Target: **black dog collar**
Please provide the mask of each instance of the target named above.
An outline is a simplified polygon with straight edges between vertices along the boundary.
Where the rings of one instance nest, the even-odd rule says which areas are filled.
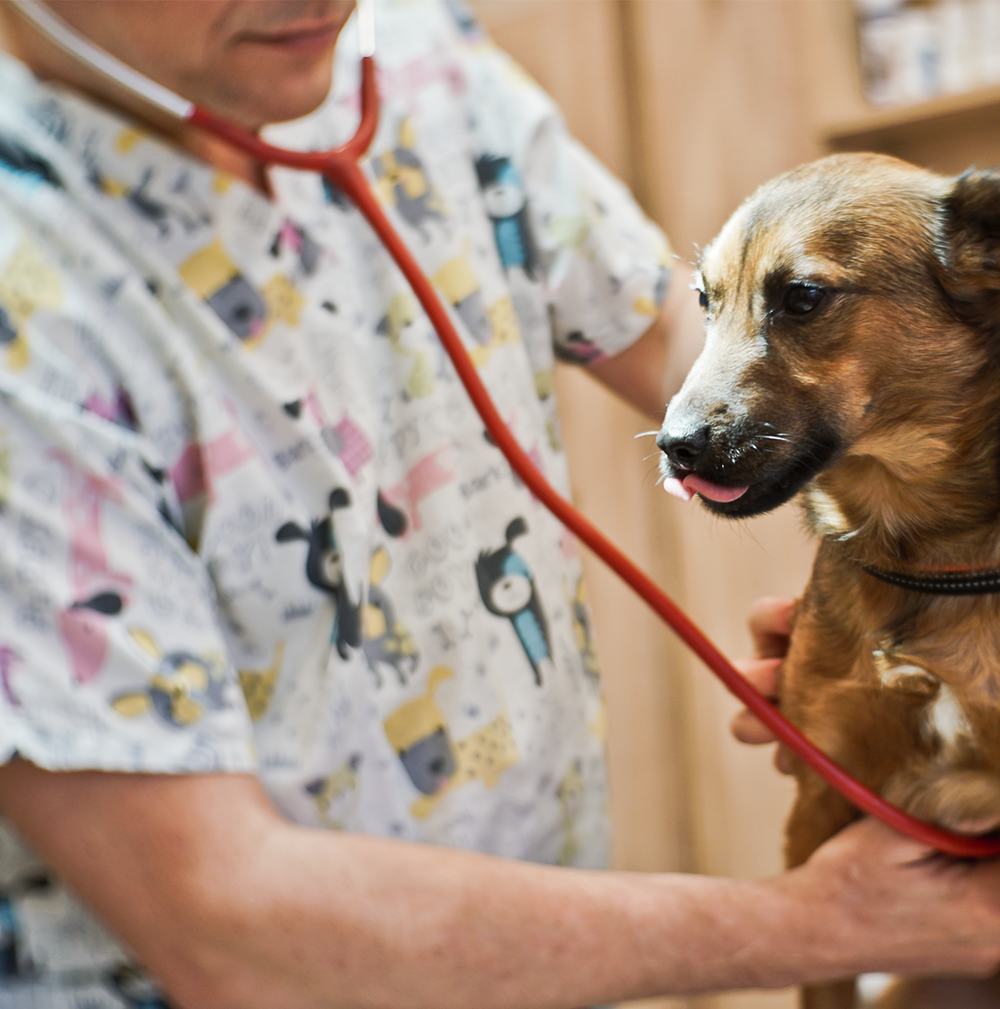
[[[927,594],[946,595],[971,595],[1000,593],[1000,569],[970,571],[966,572],[956,571],[927,572],[923,574],[906,574],[894,571],[889,571],[861,563],[862,569],[871,576],[904,589]]]

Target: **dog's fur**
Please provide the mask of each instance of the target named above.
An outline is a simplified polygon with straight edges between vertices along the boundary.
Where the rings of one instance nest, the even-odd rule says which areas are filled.
[[[707,312],[707,341],[702,355],[667,412],[659,440],[662,447],[700,430],[708,446],[689,470],[662,459],[666,477],[693,473],[721,486],[750,486],[732,503],[704,502],[713,512],[737,518],[762,513],[797,495],[820,545],[783,672],[781,707],[813,741],[868,785],[917,816],[955,829],[982,830],[1000,823],[1000,595],[945,597],[896,588],[867,574],[859,564],[909,572],[956,567],[1000,569],[1000,175],[976,170],[950,179],[877,155],[839,155],[806,165],[763,186],[741,206],[701,257],[699,285]],[[800,764],[798,797],[787,828],[787,860],[795,866],[858,814],[843,798]],[[806,992],[809,1007],[853,1006],[853,984]],[[814,308],[802,314],[802,285],[822,291]]]

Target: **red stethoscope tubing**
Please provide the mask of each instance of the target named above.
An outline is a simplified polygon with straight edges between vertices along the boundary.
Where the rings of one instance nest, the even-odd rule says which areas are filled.
[[[963,858],[985,858],[1000,855],[1000,838],[961,835],[916,819],[871,792],[813,744],[737,671],[695,624],[638,566],[551,486],[508,430],[466,351],[461,338],[439,296],[379,204],[358,162],[374,136],[379,114],[374,58],[366,56],[361,61],[361,121],[356,135],[339,149],[321,152],[297,152],[280,149],[196,106],[187,121],[225,140],[262,162],[320,173],[351,199],[392,257],[432,323],[486,429],[525,485],[556,517],[639,595],[729,689],[778,739],[859,809],[877,818],[898,831],[945,854]]]

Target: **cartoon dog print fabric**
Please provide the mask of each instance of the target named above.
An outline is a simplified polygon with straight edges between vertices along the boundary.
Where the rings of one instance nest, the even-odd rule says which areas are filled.
[[[574,544],[533,499],[484,432],[424,313],[356,210],[314,175],[274,171],[271,200],[78,97],[52,91],[0,55],[0,519],[0,760],[18,752],[44,766],[147,773],[254,773],[282,814],[300,823],[577,865],[603,865],[608,846],[600,688]],[[569,139],[549,101],[466,20],[435,0],[385,0],[380,9],[382,124],[364,168],[377,195],[438,291],[514,434],[557,487],[568,486],[550,385],[557,344],[573,345],[581,362],[620,351],[643,333],[662,287],[664,244],[621,189]],[[23,976],[28,951],[47,950],[39,985],[52,1009],[160,1006],[156,988],[57,882],[0,900],[0,943]],[[327,148],[356,117],[356,67],[352,61],[315,117],[269,129],[270,139],[301,149]],[[67,936],[80,936],[96,966],[83,982]],[[14,877],[0,833],[0,895]],[[349,30],[338,53],[356,53]]]

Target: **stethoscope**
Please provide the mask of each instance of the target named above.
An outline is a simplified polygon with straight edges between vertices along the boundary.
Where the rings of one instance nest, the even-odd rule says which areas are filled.
[[[319,173],[346,195],[361,213],[401,271],[430,320],[489,434],[528,489],[572,532],[592,550],[658,614],[726,686],[784,744],[859,809],[920,842],[954,857],[977,858],[1000,856],[1000,838],[961,835],[918,820],[871,792],[818,749],[742,676],[704,634],[650,578],[550,485],[508,430],[478,374],[439,295],[390,222],[364,176],[360,163],[375,134],[380,107],[376,82],[374,0],[356,0],[360,58],[360,121],[354,136],[338,148],[323,152],[298,152],[278,148],[172,92],[89,42],[37,0],[10,0],[51,41],[95,71],[173,119],[189,123],[225,141],[262,163]]]

